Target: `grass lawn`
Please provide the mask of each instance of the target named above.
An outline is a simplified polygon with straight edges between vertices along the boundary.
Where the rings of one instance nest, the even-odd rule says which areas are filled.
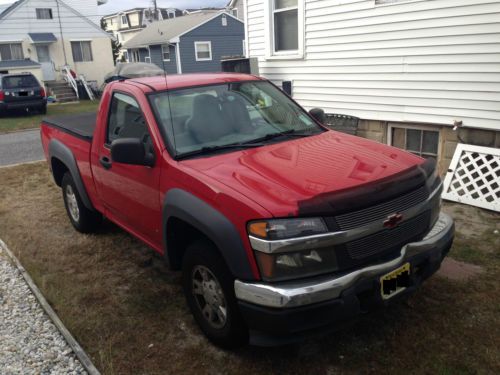
[[[64,322],[104,374],[365,374],[500,374],[500,236],[493,231],[500,228],[500,215],[465,206],[446,205],[446,210],[456,215],[458,234],[450,256],[482,266],[485,272],[468,281],[452,281],[436,275],[405,303],[394,304],[391,308],[362,316],[356,324],[326,337],[310,339],[298,345],[269,349],[247,347],[233,352],[221,350],[211,345],[200,333],[187,309],[181,290],[179,273],[170,272],[147,247],[108,222],[98,235],[82,235],[74,231],[66,216],[60,191],[53,182],[44,163],[0,169],[0,236],[18,257]]]
[[[18,130],[38,128],[43,117],[58,115],[82,113],[96,111],[100,102],[96,101],[80,101],[82,102],[71,104],[52,104],[48,106],[46,115],[27,115],[23,113],[17,113],[9,114],[8,117],[0,117],[0,134],[3,133]]]

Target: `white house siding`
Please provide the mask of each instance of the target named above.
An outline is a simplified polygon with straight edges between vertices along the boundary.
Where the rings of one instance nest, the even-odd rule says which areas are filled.
[[[374,0],[305,0],[304,59],[267,59],[266,40],[271,35],[265,24],[267,0],[246,0],[248,48],[250,57],[259,57],[260,74],[278,83],[284,80],[293,80],[293,97],[307,108],[322,107],[328,113],[343,113],[364,119],[399,122],[416,122],[450,125],[460,119],[465,127],[500,130],[500,0],[408,0],[377,6]]]
[[[95,23],[99,26],[101,16],[98,15],[98,7],[97,0],[60,0],[68,5],[74,9],[81,14],[89,18]]]

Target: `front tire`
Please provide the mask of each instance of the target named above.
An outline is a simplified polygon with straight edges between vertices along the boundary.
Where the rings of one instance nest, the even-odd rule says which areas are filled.
[[[83,203],[70,172],[66,172],[63,177],[61,185],[63,194],[63,199],[68,216],[74,228],[81,233],[90,233],[95,232],[100,225],[102,220],[102,215],[98,212],[89,210]]]
[[[197,241],[189,246],[184,257],[182,270],[183,286],[188,305],[198,325],[210,341],[221,347],[230,349],[240,347],[248,343],[248,329],[240,313],[234,293],[234,279],[222,258],[213,244],[208,241]]]

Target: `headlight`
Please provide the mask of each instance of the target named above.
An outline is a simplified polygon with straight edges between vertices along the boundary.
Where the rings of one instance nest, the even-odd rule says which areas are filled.
[[[321,274],[334,271],[338,269],[336,256],[333,247],[328,249],[308,250],[299,252],[271,254],[258,251],[255,251],[256,258],[258,263],[262,278],[267,281],[276,281],[299,278]]]
[[[267,281],[275,281],[300,278],[329,272],[337,270],[337,261],[334,249],[332,246],[325,248],[310,249],[301,251],[297,251],[297,247],[294,252],[286,251],[268,251],[261,249],[254,248],[257,261],[263,279]],[[277,219],[262,221],[257,221],[249,223],[248,228],[249,235],[265,241],[276,241],[297,238],[326,233],[329,231],[322,218],[297,218],[295,219]]]
[[[324,233],[328,231],[328,230],[322,218],[304,218],[300,219],[280,219],[251,222],[248,226],[248,231],[251,235],[268,240],[277,240],[295,237],[300,237]]]

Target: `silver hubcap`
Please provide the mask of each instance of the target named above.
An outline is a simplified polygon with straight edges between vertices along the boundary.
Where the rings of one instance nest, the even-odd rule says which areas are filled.
[[[192,291],[199,308],[207,322],[213,327],[219,329],[225,326],[227,319],[227,307],[224,295],[221,287],[217,279],[207,267],[199,265],[193,269],[192,278]]]
[[[77,200],[74,192],[71,185],[67,185],[65,194],[69,212],[72,218],[75,222],[79,222],[79,210]]]

